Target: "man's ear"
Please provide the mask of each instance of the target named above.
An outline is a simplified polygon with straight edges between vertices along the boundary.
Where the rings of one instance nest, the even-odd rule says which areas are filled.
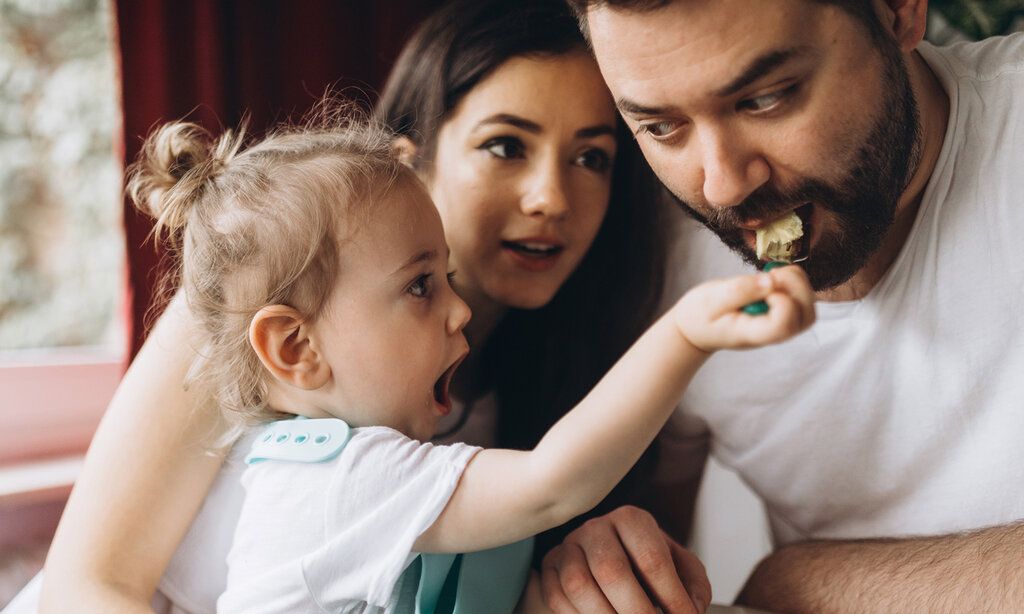
[[[318,353],[310,335],[310,326],[297,310],[283,305],[272,305],[259,309],[249,326],[249,341],[262,364],[277,380],[304,389],[311,390],[319,388],[329,381],[331,373],[329,365]]]
[[[909,52],[916,48],[924,37],[927,25],[928,0],[884,0],[880,16],[884,28],[892,33],[897,44],[904,53]]]
[[[416,163],[418,147],[412,140],[405,136],[399,136],[392,144],[393,151],[398,158],[400,162],[411,169],[416,170]]]

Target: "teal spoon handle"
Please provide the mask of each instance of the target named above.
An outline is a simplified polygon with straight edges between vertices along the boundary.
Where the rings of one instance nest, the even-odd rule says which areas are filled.
[[[767,303],[763,300],[746,305],[742,308],[742,312],[749,315],[755,316],[767,314],[769,310]],[[789,265],[790,263],[779,261],[773,261],[765,264],[762,270],[764,272],[768,272],[776,268]]]

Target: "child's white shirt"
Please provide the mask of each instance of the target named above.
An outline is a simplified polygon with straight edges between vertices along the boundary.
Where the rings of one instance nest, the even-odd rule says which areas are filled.
[[[387,427],[354,428],[347,444],[338,456],[323,462],[264,461],[247,466],[241,482],[247,492],[228,559],[228,587],[217,602],[218,612],[365,612],[386,611],[401,573],[417,555],[411,550],[416,539],[433,524],[450,499],[468,462],[481,448],[460,443],[440,445],[415,441]]]

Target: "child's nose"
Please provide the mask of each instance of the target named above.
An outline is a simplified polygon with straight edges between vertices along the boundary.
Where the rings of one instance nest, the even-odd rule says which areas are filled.
[[[452,306],[449,312],[447,323],[447,331],[449,335],[454,335],[460,333],[469,322],[472,314],[471,310],[464,300],[453,291],[452,294]]]

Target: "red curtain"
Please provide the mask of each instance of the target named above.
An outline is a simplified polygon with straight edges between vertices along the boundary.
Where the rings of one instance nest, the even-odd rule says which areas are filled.
[[[235,126],[246,111],[251,115],[251,127],[257,132],[281,120],[300,115],[330,86],[342,88],[353,96],[370,102],[383,83],[392,62],[415,24],[442,1],[434,0],[118,0],[116,10],[120,48],[125,161],[134,161],[145,135],[159,122],[186,117],[216,132],[226,126]],[[147,239],[152,222],[125,201],[125,222],[129,274],[130,356],[134,356],[144,340],[152,315],[154,292],[163,273],[162,257]]]

